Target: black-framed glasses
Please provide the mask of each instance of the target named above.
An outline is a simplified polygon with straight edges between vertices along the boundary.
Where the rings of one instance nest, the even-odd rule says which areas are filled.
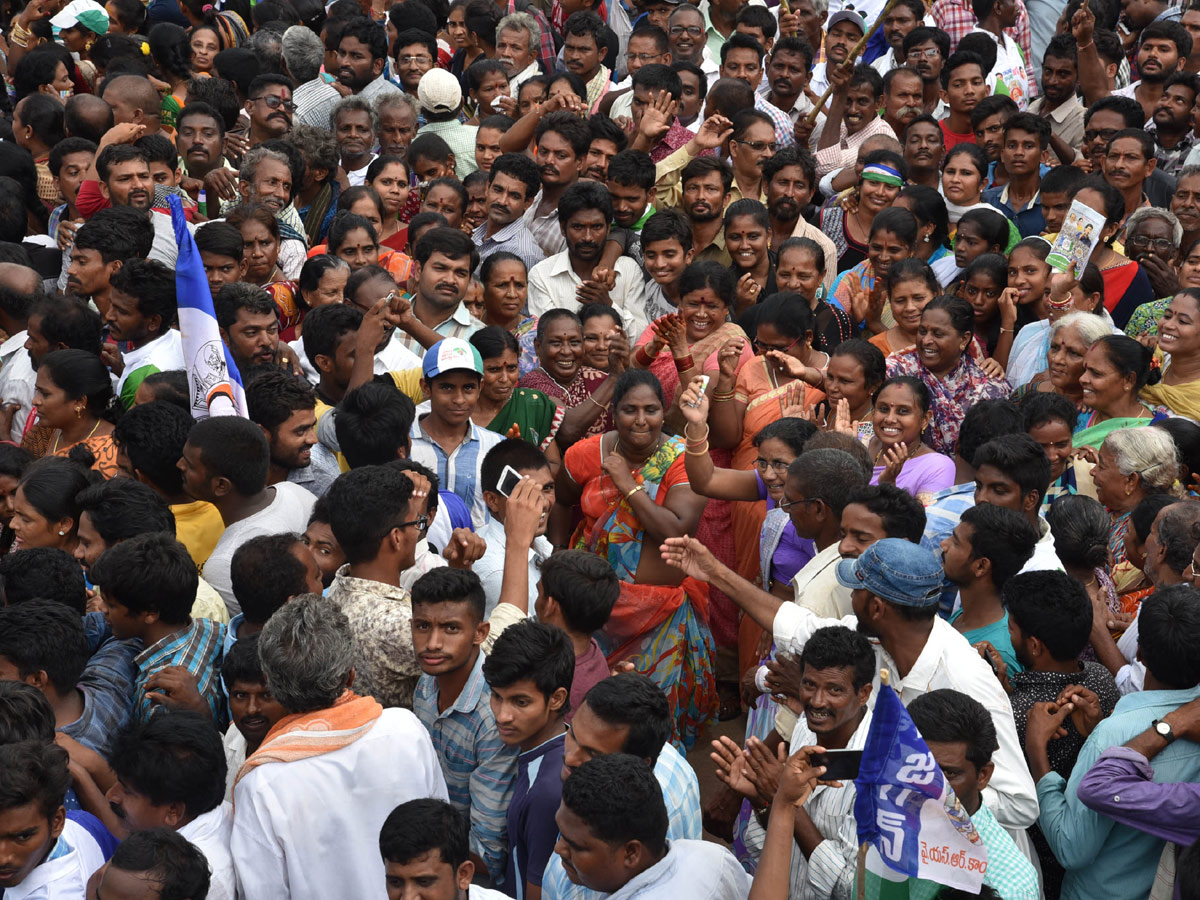
[[[419,533],[423,534],[428,531],[429,523],[429,519],[428,515],[423,514],[411,521],[399,523],[394,527],[402,529],[413,526],[417,526]]]
[[[638,53],[626,52],[626,57],[629,62],[634,62],[649,63],[662,57],[661,53]]]
[[[749,148],[755,152],[763,152],[769,149],[771,153],[777,153],[779,145],[775,142],[733,140],[732,143],[737,143]]]
[[[704,29],[699,26],[688,26],[676,25],[669,28],[669,34],[673,36],[679,36],[685,33],[691,37],[698,38],[704,34]]]
[[[293,101],[289,100],[285,100],[281,97],[276,95],[266,95],[251,99],[262,102],[270,109],[279,109],[281,107],[290,112],[294,111],[295,105]]]
[[[1126,247],[1132,247],[1149,248],[1162,253],[1174,251],[1176,248],[1175,244],[1169,239],[1163,238],[1152,238],[1140,235],[1136,235],[1128,239],[1125,244]]]
[[[781,502],[777,504],[777,508],[785,511],[796,505],[816,502],[820,502],[815,499],[803,498],[794,500]]]
[[[1100,139],[1107,143],[1117,134],[1118,129],[1104,129],[1102,130],[1085,130],[1083,137],[1086,142],[1091,142]]]

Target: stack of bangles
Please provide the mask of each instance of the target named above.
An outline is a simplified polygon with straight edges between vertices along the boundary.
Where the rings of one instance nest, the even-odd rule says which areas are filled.
[[[709,446],[708,440],[710,429],[706,423],[704,434],[700,439],[693,438],[689,435],[690,423],[684,430],[686,445],[685,452],[689,455],[695,455],[699,456],[708,454]]]
[[[694,368],[694,361],[692,355],[689,353],[686,357],[680,358],[674,358],[674,364],[677,372],[682,373]]]
[[[734,399],[735,393],[734,388],[727,391],[714,391],[711,397],[712,402],[725,402]]]
[[[27,30],[19,23],[14,20],[10,34],[10,41],[17,47],[28,48],[30,39],[34,36],[31,32]]]
[[[655,357],[650,355],[646,349],[646,344],[637,347],[634,354],[635,360],[641,368],[648,368],[653,362]]]

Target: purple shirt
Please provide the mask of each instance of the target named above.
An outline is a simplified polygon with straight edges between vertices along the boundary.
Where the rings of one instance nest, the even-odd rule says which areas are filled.
[[[609,676],[611,669],[603,652],[593,637],[587,652],[575,658],[575,669],[569,696],[569,711],[565,718],[566,723],[569,724],[588,692],[595,684]]]
[[[511,897],[524,900],[526,883],[539,886],[558,837],[558,831],[554,818],[561,801],[565,732],[518,756],[518,773],[507,814],[507,828],[510,845],[510,851],[503,890]]]
[[[1115,746],[1105,750],[1083,777],[1078,786],[1078,798],[1085,806],[1114,820],[1164,840],[1189,846],[1200,837],[1200,784],[1183,782],[1169,783],[1153,783],[1154,771],[1148,759],[1140,753],[1126,746]]]

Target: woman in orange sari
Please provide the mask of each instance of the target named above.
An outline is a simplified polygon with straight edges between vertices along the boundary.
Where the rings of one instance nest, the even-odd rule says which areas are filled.
[[[50,456],[67,457],[73,448],[81,445],[92,455],[91,467],[109,479],[117,473],[117,450],[112,438],[113,422],[119,402],[114,393],[109,373],[97,355],[82,350],[68,349],[49,353],[42,359],[36,377],[33,405],[37,415],[37,426],[27,437],[27,448],[35,457]]]
[[[732,469],[750,469],[758,452],[752,440],[763,427],[784,416],[785,406],[812,406],[825,396],[820,389],[830,355],[812,348],[813,318],[810,305],[800,293],[779,293],[767,298],[760,306],[753,359],[736,369],[743,348],[735,338],[719,351],[719,375],[710,386],[711,411],[709,418],[713,447],[733,450]],[[733,504],[732,515],[734,543],[737,553],[737,571],[752,582],[759,576],[758,543],[766,513],[765,502]],[[760,631],[748,617],[743,617],[739,632],[739,673],[751,664]],[[804,367],[802,379],[796,379],[775,356],[791,356]]]
[[[597,637],[611,664],[629,660],[664,691],[674,714],[672,742],[686,752],[715,713],[718,705],[713,669],[714,646],[706,623],[708,588],[662,562],[657,548],[667,537],[695,534],[706,500],[690,490],[684,463],[684,439],[663,434],[665,403],[661,385],[651,373],[633,368],[618,377],[613,393],[614,430],[579,441],[567,449],[556,480],[556,500],[548,532],[553,544],[596,553],[611,563],[621,582],[621,593],[607,624]],[[582,521],[572,537],[571,521],[576,507],[582,512]],[[692,450],[706,453],[705,441]]]

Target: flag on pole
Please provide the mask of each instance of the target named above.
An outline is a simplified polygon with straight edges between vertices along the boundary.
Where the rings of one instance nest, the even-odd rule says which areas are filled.
[[[934,757],[893,689],[885,684],[880,687],[858,774],[854,808],[860,844],[869,845],[866,860],[866,898],[909,897],[907,879],[918,879],[979,893],[987,867],[987,855],[983,840],[944,777]]]
[[[197,419],[218,415],[235,415],[247,417],[244,389],[237,367],[220,337],[213,301],[199,252],[188,228],[179,196],[168,196],[168,201],[178,251],[176,282],[179,322],[184,360],[187,370],[192,414]]]

